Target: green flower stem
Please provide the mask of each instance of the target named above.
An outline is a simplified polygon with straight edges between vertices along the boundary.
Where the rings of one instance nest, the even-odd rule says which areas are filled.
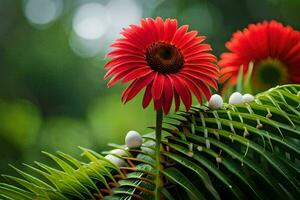
[[[155,200],[160,200],[161,183],[160,174],[160,162],[161,156],[160,149],[161,139],[162,123],[163,117],[163,113],[162,109],[158,109],[156,113],[156,132],[155,130],[156,136],[156,166],[157,174],[155,184],[156,182],[155,193]]]

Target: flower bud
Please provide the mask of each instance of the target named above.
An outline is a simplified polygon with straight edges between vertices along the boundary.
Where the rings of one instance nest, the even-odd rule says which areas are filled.
[[[244,94],[243,97],[243,101],[244,103],[248,103],[254,101],[255,97],[253,95],[246,93],[248,94]]]
[[[217,94],[213,94],[215,95],[212,95],[208,103],[209,108],[215,110],[215,109],[219,109],[223,107],[223,100],[221,96]]]
[[[142,146],[143,140],[141,136],[138,132],[134,131],[129,131],[126,136],[125,139],[125,143],[128,148],[136,148]]]
[[[229,104],[236,105],[234,104],[239,104],[243,102],[243,98],[242,94],[238,92],[233,92],[235,93],[232,93],[229,99]]]
[[[113,163],[119,167],[121,167],[125,166],[125,161],[122,159],[114,155],[110,154],[109,154],[105,156],[105,158]],[[117,155],[118,155],[122,157],[127,155],[125,151],[120,149],[115,149],[110,152]]]

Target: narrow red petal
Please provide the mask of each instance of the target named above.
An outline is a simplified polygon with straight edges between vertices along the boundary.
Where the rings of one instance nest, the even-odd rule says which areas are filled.
[[[184,50],[185,49],[191,49],[191,50],[193,49],[202,43],[206,38],[205,36],[198,36],[196,37],[181,48]],[[206,45],[208,44],[203,44]]]
[[[211,92],[208,86],[201,81],[202,80],[194,79],[195,78],[191,79],[196,83],[201,90],[204,95],[205,96],[207,101],[209,100],[211,96]]]
[[[153,69],[152,71],[149,67],[141,67],[143,68],[139,68],[131,71],[126,75],[123,78],[121,83],[123,84],[134,79],[137,79],[141,77],[146,76],[151,73],[152,73]]]
[[[125,70],[121,72],[115,74],[110,80],[107,84],[108,87],[110,87],[114,85],[114,84],[120,80],[127,74],[128,74],[129,71],[131,71],[131,69],[126,69],[128,70]]]
[[[168,42],[170,42],[172,39],[177,29],[177,20],[172,20],[168,18],[167,20],[166,18],[165,25],[165,29],[163,41]]]
[[[171,76],[170,76],[173,81],[173,84],[178,94],[182,100],[187,110],[191,107],[192,101],[191,94],[186,85],[185,81],[181,78],[175,75]]]
[[[151,33],[154,41],[158,41],[159,39],[156,29],[156,26],[154,20],[151,18],[147,18],[146,21],[149,27],[149,32],[151,29]]]
[[[140,38],[135,36],[133,31],[131,30],[133,29],[128,28],[124,28],[122,32],[121,33],[127,40],[129,42],[133,44],[139,48],[142,49],[144,48],[143,44],[140,40]]]
[[[111,67],[107,73],[105,74],[104,79],[105,79],[111,76],[111,75],[120,73],[124,71],[134,71],[136,69],[142,68],[146,67],[145,64],[137,63],[133,64],[132,62],[132,65],[124,64],[126,65],[118,65]]]
[[[136,46],[126,39],[122,38],[123,39],[118,39],[111,45],[109,46],[121,49],[130,49],[132,51],[140,51],[144,50],[142,49],[137,46]]]
[[[177,112],[179,110],[180,106],[180,98],[177,92],[174,92],[175,106],[175,112]]]
[[[156,20],[156,26],[158,38],[161,40],[164,38],[164,22],[161,17],[157,17]]]
[[[144,58],[137,57],[133,56],[127,56],[125,57],[114,57],[113,59],[106,63],[107,64],[103,67],[106,69],[107,69],[114,66],[119,65],[129,64],[140,63],[145,64],[143,65],[147,64],[147,63]]]
[[[182,71],[181,73],[190,77],[194,77],[192,78],[198,79],[212,87],[216,90],[217,90],[217,86],[218,88],[216,81],[215,82],[216,77],[214,80],[214,77],[209,77],[202,74],[200,74],[196,72]]]
[[[122,97],[122,101],[125,103],[129,101],[133,98],[146,86],[152,82],[155,74],[153,73],[151,73],[148,75],[135,80],[131,85],[127,87],[127,89],[123,92]]]
[[[212,49],[210,45],[204,44],[200,44],[192,48],[183,48],[182,52],[183,52],[186,58],[188,58],[192,56],[194,56],[201,53],[211,51]]]
[[[165,89],[164,90],[164,96],[163,109],[165,114],[167,115],[169,112],[172,104],[173,94],[173,85],[169,77],[170,76],[166,76],[164,84]]]
[[[155,41],[155,35],[154,37],[152,31],[148,31],[151,30],[152,30],[152,28],[147,19],[142,19],[141,22],[141,26],[143,27],[144,31],[143,38],[144,36],[147,41],[147,45],[148,45]]]
[[[182,26],[178,29],[177,30],[172,41],[173,44],[177,44],[179,40],[181,40],[183,36],[187,31],[188,29],[188,25],[183,25],[185,26]]]
[[[148,85],[147,85],[143,98],[143,103],[142,101],[143,108],[149,107],[148,106],[150,103],[152,99],[151,88],[152,90],[152,83]]]
[[[156,75],[153,81],[152,92],[153,99],[156,100],[160,98],[161,98],[163,92],[164,84],[164,79],[165,79],[164,75],[160,74],[161,73],[156,73]]]
[[[197,31],[191,31],[187,33],[183,36],[183,37],[181,41],[177,42],[179,43],[178,48],[182,49],[180,48],[182,48],[196,37],[198,33]]]
[[[144,53],[140,51],[132,50],[128,48],[124,49],[124,48],[122,49],[117,49],[110,52],[105,56],[110,57],[119,56],[123,55],[122,56],[126,55],[130,56],[133,55],[139,57],[145,58],[145,57]]]
[[[195,95],[199,103],[202,103],[202,97],[201,90],[198,88],[196,83],[191,79],[187,76],[183,75],[185,74],[180,74],[180,77],[184,79],[188,87]]]
[[[219,75],[217,70],[212,71],[212,70],[205,68],[200,67],[202,66],[198,66],[196,67],[186,67],[181,71],[187,71],[185,72],[194,73],[195,71],[196,75],[197,75],[201,74],[207,77],[214,78],[212,79],[217,79]]]

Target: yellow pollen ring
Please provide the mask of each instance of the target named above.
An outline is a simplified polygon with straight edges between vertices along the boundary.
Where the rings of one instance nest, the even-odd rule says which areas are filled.
[[[289,79],[288,69],[287,68],[282,62],[277,59],[272,58],[268,58],[260,61],[254,66],[253,79],[252,77],[253,83],[253,85],[257,87],[257,89],[262,90],[268,89],[275,86],[287,83]]]

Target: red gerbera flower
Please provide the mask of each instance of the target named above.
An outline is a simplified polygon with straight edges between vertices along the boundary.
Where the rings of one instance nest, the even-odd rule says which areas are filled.
[[[163,108],[165,115],[169,112],[173,99],[175,102],[175,111],[179,109],[181,99],[187,109],[191,108],[192,98],[191,93],[194,93],[198,100],[202,102],[202,93],[208,99],[211,94],[208,86],[212,86],[213,88],[217,89],[216,79],[218,78],[218,69],[215,64],[216,60],[215,56],[210,53],[211,49],[210,45],[201,43],[205,40],[205,36],[197,36],[197,31],[192,31],[188,32],[188,26],[185,25],[178,28],[176,19],[167,19],[164,21],[159,17],[154,20],[150,18],[140,20],[142,25],[132,25],[128,28],[124,28],[121,33],[124,37],[115,41],[111,46],[117,48],[106,55],[112,58],[104,67],[109,70],[104,78],[112,77],[107,86],[112,86],[119,80],[121,83],[132,82],[124,91],[122,95],[122,101],[126,103],[138,94],[144,88],[146,88],[143,99],[143,107],[146,108],[153,99],[155,110]]]
[[[224,83],[225,81],[229,80],[228,84],[235,85],[236,83],[240,66],[244,66],[244,74],[247,74],[249,63],[253,61],[254,65],[252,79],[253,85],[261,89],[269,88],[276,85],[288,83],[300,83],[300,32],[293,30],[290,26],[285,27],[280,23],[274,21],[255,24],[252,24],[242,31],[239,31],[233,34],[231,41],[226,43],[226,47],[232,52],[222,54],[219,63],[221,67],[221,75],[220,82]]]

